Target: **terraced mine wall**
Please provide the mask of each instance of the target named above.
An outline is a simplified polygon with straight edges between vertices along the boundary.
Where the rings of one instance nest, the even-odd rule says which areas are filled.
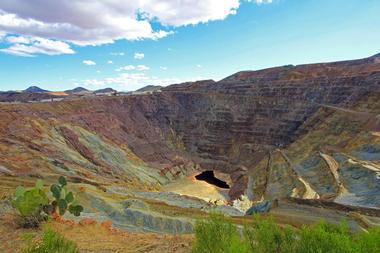
[[[20,149],[37,164],[43,164],[55,172],[59,166],[73,170],[82,166],[107,178],[137,179],[136,187],[160,185],[195,171],[214,170],[230,174],[231,181],[230,197],[235,198],[247,193],[253,199],[293,196],[318,196],[329,193],[338,194],[338,184],[321,159],[313,172],[304,171],[298,164],[306,159],[303,155],[314,155],[322,147],[315,147],[311,150],[298,150],[303,154],[292,155],[293,150],[287,150],[291,145],[317,128],[323,127],[323,123],[331,114],[326,107],[353,108],[376,94],[380,86],[380,62],[378,56],[362,60],[327,64],[288,66],[252,72],[240,72],[218,82],[207,81],[174,85],[152,94],[104,98],[85,98],[78,100],[36,104],[2,105],[0,111],[2,119],[0,144],[7,145],[7,152],[16,154]],[[23,160],[12,163],[3,157],[0,161],[9,170],[22,172],[34,170],[32,162]],[[63,142],[72,153],[72,157],[58,151]],[[126,168],[123,156],[137,168]],[[313,173],[324,179],[319,181],[311,179]],[[105,151],[105,143],[115,151]],[[329,182],[333,185],[327,190],[324,185]],[[370,113],[376,113],[377,108],[372,108]],[[307,174],[310,179],[302,178]],[[52,132],[58,136],[52,137]]]
[[[159,94],[157,99],[163,101],[174,99],[175,103],[161,103],[155,115],[160,117],[159,121],[174,130],[178,139],[182,142],[186,150],[197,163],[204,169],[220,170],[231,174],[233,185],[241,186],[247,184],[247,178],[242,176],[273,149],[285,147],[296,140],[299,136],[306,134],[309,129],[299,128],[324,105],[333,105],[338,107],[347,108],[379,89],[380,85],[380,73],[376,72],[366,76],[320,77],[309,79],[282,80],[265,78],[240,81],[235,76],[197,91],[183,92],[170,91],[166,94]],[[243,188],[237,189],[233,187],[230,192],[236,196],[242,193]]]

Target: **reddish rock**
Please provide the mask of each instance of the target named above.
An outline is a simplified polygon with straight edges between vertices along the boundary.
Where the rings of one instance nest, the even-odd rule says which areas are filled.
[[[113,229],[112,228],[112,224],[113,224],[111,220],[106,220],[102,222],[101,225],[103,227],[109,230]]]
[[[81,220],[80,219],[79,224],[83,226],[88,225],[93,225],[97,223],[97,221],[91,218],[85,218]]]

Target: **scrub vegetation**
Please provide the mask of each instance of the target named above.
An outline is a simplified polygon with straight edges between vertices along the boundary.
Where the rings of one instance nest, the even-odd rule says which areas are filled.
[[[195,230],[196,238],[193,247],[192,253],[298,253],[324,253],[328,252],[335,253],[373,253],[380,252],[380,229],[374,228],[364,232],[351,233],[347,224],[343,222],[338,225],[330,224],[322,221],[313,226],[305,226],[300,229],[288,227],[281,227],[275,223],[272,219],[264,219],[255,215],[253,224],[247,224],[239,228],[234,225],[223,216],[218,214],[213,214],[209,219],[199,221],[196,225]]]
[[[32,241],[32,237],[26,238],[28,242],[28,246],[23,250],[23,253],[76,253],[80,253],[75,243],[65,238],[58,233],[50,229],[45,229],[43,233],[41,241]]]

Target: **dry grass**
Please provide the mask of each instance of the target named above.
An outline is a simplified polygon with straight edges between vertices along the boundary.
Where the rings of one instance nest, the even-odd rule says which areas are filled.
[[[193,235],[179,235],[181,236],[143,233],[131,233],[119,231],[115,229],[110,229],[100,224],[72,225],[63,224],[55,222],[51,222],[47,226],[77,244],[80,252],[102,253],[111,252],[143,252],[170,253],[174,252],[183,253],[190,252]],[[13,216],[0,216],[0,252],[5,253],[10,253],[21,252],[26,245],[24,238],[26,234],[31,234],[35,240],[39,240],[42,234],[42,229],[35,230],[27,229],[17,229],[13,221]]]

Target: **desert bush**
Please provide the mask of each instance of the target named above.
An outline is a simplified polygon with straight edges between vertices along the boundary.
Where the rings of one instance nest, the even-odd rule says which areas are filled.
[[[329,224],[323,221],[314,226],[304,226],[299,233],[300,238],[297,242],[294,252],[316,253],[325,252],[337,252],[335,253],[344,252],[356,252],[353,247],[356,242],[354,242],[348,226],[346,222],[342,222],[340,225]]]
[[[216,253],[223,252],[228,253],[237,252],[246,253],[250,252],[255,253],[354,253],[375,253],[380,252],[380,229],[376,228],[372,228],[365,232],[351,233],[346,222],[342,222],[338,225],[330,224],[322,221],[315,225],[311,226],[305,226],[300,229],[295,229],[291,227],[280,227],[271,219],[263,219],[256,215],[253,224],[246,224],[243,229],[242,233],[230,222],[224,217],[220,215],[212,215],[208,220],[196,222],[195,231],[196,237],[193,249],[193,253]]]
[[[195,229],[196,239],[194,243],[193,250],[194,253],[242,253],[247,252],[248,248],[246,244],[242,241],[239,233],[237,228],[232,223],[227,221],[223,215],[217,214],[211,214],[210,219],[206,220],[201,220],[196,223]]]
[[[357,234],[355,239],[357,243],[356,242],[355,252],[359,252],[363,253],[366,252],[371,253],[380,252],[380,229],[378,228],[370,228],[367,233],[364,232]]]
[[[23,251],[23,253],[80,253],[75,243],[65,238],[61,235],[54,231],[50,229],[46,229],[43,233],[42,240],[38,242],[34,242],[31,238],[27,241],[28,245]]]
[[[273,252],[290,253],[294,252],[295,247],[296,235],[294,231],[291,227],[280,228],[279,226],[275,224],[271,218],[267,219],[262,219],[259,215],[255,215],[255,224],[245,224],[244,229],[244,239],[249,246],[250,252],[264,253],[269,252]]]

